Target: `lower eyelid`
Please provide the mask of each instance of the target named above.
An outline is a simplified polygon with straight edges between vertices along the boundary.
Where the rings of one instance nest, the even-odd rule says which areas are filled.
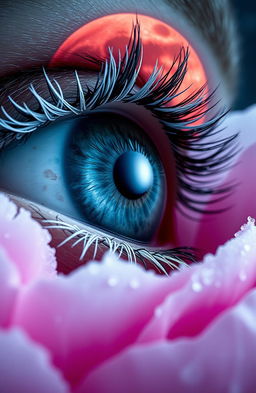
[[[85,226],[81,223],[60,214],[41,205],[36,204],[25,199],[12,195],[8,195],[10,199],[14,201],[18,207],[22,207],[31,212],[32,217],[38,221],[43,226],[48,229],[52,237],[50,245],[56,249],[57,267],[59,273],[67,274],[89,261],[94,259],[101,260],[105,252],[110,251],[116,254],[116,256],[131,263],[135,263],[141,265],[147,270],[151,270],[161,274],[169,274],[173,269],[178,269],[183,265],[187,265],[186,261],[193,259],[190,251],[185,248],[165,250],[155,248],[153,249],[144,245],[132,244],[128,241],[114,237]]]

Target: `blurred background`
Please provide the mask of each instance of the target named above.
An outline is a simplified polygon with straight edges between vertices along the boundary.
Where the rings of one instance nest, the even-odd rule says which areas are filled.
[[[239,88],[236,100],[233,107],[235,109],[242,109],[256,102],[256,0],[231,0],[235,13],[240,39],[240,54],[241,58],[240,65],[240,77],[238,82]]]

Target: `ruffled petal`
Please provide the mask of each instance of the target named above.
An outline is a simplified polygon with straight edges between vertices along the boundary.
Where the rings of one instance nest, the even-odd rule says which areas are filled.
[[[16,329],[8,331],[0,331],[0,389],[1,393],[66,393],[70,392],[67,384],[63,379],[58,371],[51,365],[48,354],[44,348],[40,347],[25,336],[23,332]]]
[[[2,249],[0,245],[0,327],[7,327],[9,324],[11,319],[17,296],[20,283],[20,277],[15,265],[11,263],[3,248]]]
[[[215,256],[211,254],[206,255],[202,263],[190,267],[190,278],[185,285],[166,299],[160,308],[159,306],[154,316],[150,322],[145,328],[140,337],[139,342],[148,342],[165,338],[172,339],[183,336],[193,336],[198,334],[222,312],[227,309],[235,305],[256,283],[256,228],[254,224],[254,220],[249,219],[247,224],[242,227],[243,228],[237,235],[223,246],[220,246]]]
[[[4,249],[7,256],[16,266],[19,272],[23,284],[39,277],[50,277],[56,275],[56,269],[55,250],[49,247],[48,243],[50,242],[51,238],[49,232],[41,227],[36,221],[32,219],[30,213],[22,208],[18,210],[15,204],[5,195],[0,193],[0,246]]]
[[[181,246],[190,246],[200,249],[203,255],[208,252],[215,252],[218,246],[229,240],[240,225],[245,222],[248,216],[256,217],[256,205],[255,201],[256,187],[254,172],[256,152],[256,132],[255,128],[256,120],[256,104],[244,110],[231,112],[220,126],[222,132],[218,135],[223,138],[239,133],[237,140],[237,145],[239,149],[239,153],[233,158],[231,168],[221,174],[217,175],[215,187],[222,188],[229,187],[231,184],[235,186],[230,193],[227,198],[217,203],[212,204],[212,201],[216,199],[216,194],[209,198],[209,203],[205,205],[205,210],[225,210],[223,213],[211,214],[204,213],[196,215],[197,220],[192,220],[177,211],[176,216],[177,244]],[[188,216],[194,215],[191,211],[187,211]]]
[[[215,215],[211,218],[203,217],[200,223],[199,231],[197,233],[194,244],[197,247],[210,252],[215,251],[218,245],[222,244],[229,239],[240,224],[245,221],[248,216],[256,217],[256,205],[255,201],[256,187],[256,182],[254,174],[256,151],[256,131],[255,127],[256,121],[256,104],[244,110],[230,113],[224,124],[227,128],[226,133],[239,132],[239,136],[238,140],[240,152],[237,156],[233,167],[222,181],[221,187],[225,187],[229,184],[236,184],[226,201],[216,205],[217,210],[225,205],[229,207],[224,213]]]
[[[25,329],[32,338],[50,350],[53,355],[54,364],[62,370],[65,376],[71,383],[76,384],[89,370],[133,343],[152,316],[155,308],[162,303],[166,296],[182,287],[189,277],[189,269],[184,270],[183,274],[174,274],[172,279],[154,274],[146,273],[142,267],[130,264],[116,259],[113,254],[108,254],[101,263],[95,262],[80,268],[68,276],[59,276],[54,280],[42,280],[30,286],[21,293],[13,323]]]
[[[195,338],[180,339],[172,342],[162,341],[145,345],[135,346],[124,351],[92,372],[75,391],[75,393],[139,393],[143,392],[152,393],[158,392],[165,393],[197,393],[201,392],[214,393],[255,393],[256,375],[255,371],[256,357],[256,290],[253,290],[240,304],[223,314],[201,335]]]

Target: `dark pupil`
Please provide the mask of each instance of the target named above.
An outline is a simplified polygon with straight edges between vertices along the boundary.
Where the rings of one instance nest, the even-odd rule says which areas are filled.
[[[152,167],[149,161],[146,156],[139,152],[127,151],[118,157],[114,165],[113,174],[115,184],[120,193],[124,196],[129,199],[137,199],[144,195],[151,187],[153,183],[153,172]]]

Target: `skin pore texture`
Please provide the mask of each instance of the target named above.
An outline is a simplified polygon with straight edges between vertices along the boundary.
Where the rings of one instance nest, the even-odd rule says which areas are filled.
[[[149,0],[137,1],[130,0],[108,1],[59,1],[27,1],[15,3],[6,0],[1,3],[0,24],[0,42],[1,52],[0,75],[0,101],[4,106],[7,95],[12,93],[15,87],[16,95],[22,94],[25,86],[29,80],[29,70],[34,70],[38,73],[33,76],[37,81],[36,87],[41,85],[42,79],[41,67],[48,65],[54,54],[69,37],[80,28],[96,19],[110,14],[121,13],[143,14],[157,19],[170,26],[187,39],[196,52],[205,71],[210,92],[217,87],[216,100],[221,99],[221,106],[229,106],[232,101],[236,71],[236,56],[231,56],[236,50],[236,40],[231,39],[233,24],[229,22],[228,29],[226,21],[228,9],[226,2],[199,1],[194,7],[190,1],[159,1],[156,6],[154,2]],[[69,75],[63,72],[63,78],[69,87]],[[205,77],[202,70],[201,75],[200,87],[204,82]],[[212,21],[210,27],[206,22],[210,20]],[[3,93],[5,87],[11,88]],[[199,9],[206,11],[200,14]],[[182,86],[183,90],[189,83]],[[51,65],[56,65],[53,60]],[[185,240],[183,246],[187,245]]]

